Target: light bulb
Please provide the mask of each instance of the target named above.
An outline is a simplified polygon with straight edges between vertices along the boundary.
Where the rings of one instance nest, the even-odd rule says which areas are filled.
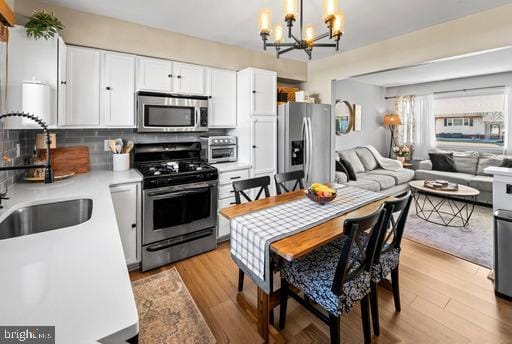
[[[311,43],[312,43],[315,37],[315,31],[313,26],[312,25],[308,25],[305,29],[305,41],[310,44]]]
[[[260,11],[260,13],[258,22],[259,30],[260,34],[269,34],[271,30],[271,26],[272,18],[270,9],[266,8],[265,8]]]
[[[340,11],[334,15],[333,28],[332,26],[333,36],[334,36],[342,34],[345,30],[345,16],[343,11]]]
[[[299,0],[283,0],[283,13],[285,20],[288,20],[297,18],[298,7],[297,2]]]
[[[275,43],[281,43],[281,42],[283,39],[283,27],[280,25],[276,25],[274,28],[274,39]]]
[[[323,3],[323,8],[324,20],[327,21],[332,20],[332,19],[338,11],[338,0],[324,0]]]

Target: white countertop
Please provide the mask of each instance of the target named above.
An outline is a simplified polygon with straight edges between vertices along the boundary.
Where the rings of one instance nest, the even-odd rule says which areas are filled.
[[[238,170],[249,169],[252,167],[250,163],[239,162],[237,161],[238,162],[233,162],[221,163],[213,164],[214,167],[217,168],[220,173],[225,172],[234,171]]]
[[[0,221],[10,212],[22,206],[78,198],[89,198],[94,201],[91,219],[76,226],[30,235],[0,240],[0,325],[45,325],[56,326],[56,343],[91,343],[121,330],[133,336],[138,333],[138,315],[124,256],[109,188],[110,185],[142,181],[141,177],[134,169],[124,172],[96,171],[62,180],[50,185],[17,183],[9,189],[8,196],[10,200],[4,201],[5,209],[0,210]]]
[[[484,171],[485,173],[495,175],[509,176],[512,177],[512,168],[502,167],[492,166],[490,166],[484,169]]]

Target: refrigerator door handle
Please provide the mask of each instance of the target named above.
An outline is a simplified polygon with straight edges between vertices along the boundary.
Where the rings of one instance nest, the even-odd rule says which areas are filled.
[[[307,118],[303,116],[302,130],[303,150],[303,168],[305,176],[306,181],[307,181],[308,161],[308,151],[307,153],[308,147],[308,137],[307,122]]]
[[[311,123],[311,118],[307,118],[308,126],[307,125],[308,131],[308,165],[307,180],[309,183],[309,178],[311,174],[311,168],[312,160],[310,155],[313,150],[313,139]]]

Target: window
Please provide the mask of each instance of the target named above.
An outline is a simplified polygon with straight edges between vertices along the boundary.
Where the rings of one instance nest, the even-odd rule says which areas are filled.
[[[488,89],[486,90],[440,94],[434,99],[435,133],[437,144],[439,146],[466,146],[469,148],[485,147],[490,148],[499,148],[503,147],[506,130],[505,126],[504,115],[505,98],[503,89]]]

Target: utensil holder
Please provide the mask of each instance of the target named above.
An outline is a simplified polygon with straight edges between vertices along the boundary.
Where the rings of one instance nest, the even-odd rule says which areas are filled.
[[[130,155],[129,153],[126,153],[122,154],[113,154],[113,171],[124,171],[129,170],[130,166]]]

